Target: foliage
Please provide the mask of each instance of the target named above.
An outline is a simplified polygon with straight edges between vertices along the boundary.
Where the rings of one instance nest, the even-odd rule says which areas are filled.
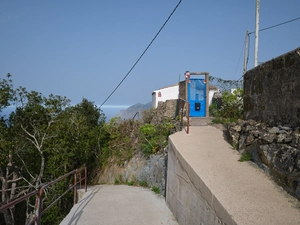
[[[139,181],[139,186],[146,187],[148,187],[148,183],[146,181],[142,180],[143,181]]]
[[[85,164],[91,168],[97,165],[99,156],[101,154],[100,141],[101,130],[105,122],[105,117],[101,110],[95,106],[93,102],[83,99],[82,102],[74,106],[69,105],[70,101],[65,97],[57,96],[52,94],[47,97],[38,92],[33,91],[29,92],[23,87],[13,89],[12,81],[8,75],[9,80],[0,80],[0,109],[13,105],[16,109],[6,118],[2,117],[0,121],[0,162],[1,202],[7,202],[38,188],[43,184]],[[25,223],[25,219],[34,213],[34,197],[23,204],[19,204],[11,211],[6,210],[2,214],[6,224],[21,224]],[[55,204],[42,216],[42,224],[58,224],[60,219],[63,218],[72,206],[72,193]],[[43,199],[43,205],[47,206],[51,201],[64,192],[71,182],[65,181],[48,189]],[[14,214],[20,211],[27,213],[22,217],[16,218]],[[0,219],[0,223],[5,222]]]
[[[128,187],[129,186],[131,186],[135,185],[135,181],[129,181],[131,182],[127,182]]]
[[[167,146],[168,142],[168,137],[173,129],[174,129],[174,125],[172,123],[166,122],[156,126],[152,124],[146,124],[141,126],[140,129],[140,144],[141,148],[146,156],[156,153],[159,151],[161,151]]]
[[[10,104],[11,99],[12,101],[13,95],[13,88],[12,84],[11,75],[8,73],[6,77],[8,78],[6,79],[0,79],[0,111],[1,113],[2,109],[8,107]]]
[[[144,123],[151,123],[152,120],[154,116],[154,109],[151,108],[151,109],[146,110],[142,111],[142,116]]]
[[[212,104],[209,109],[211,114],[211,115],[215,117],[213,120],[214,123],[225,123],[237,121],[239,119],[243,118],[243,90],[241,89],[235,89],[232,94],[228,92],[224,92],[222,95],[222,104],[220,108],[218,108],[216,104]]]
[[[29,92],[23,87],[14,88],[12,84],[11,75],[7,74],[7,79],[0,79],[0,111],[11,105],[16,109],[6,118],[0,117],[0,183],[2,195],[0,197],[1,204],[23,195],[64,174],[82,166],[87,166],[89,171],[97,167],[102,168],[110,163],[122,165],[131,158],[136,151],[143,151],[146,156],[162,151],[168,143],[168,137],[175,127],[171,122],[167,121],[157,125],[149,124],[154,114],[152,109],[143,112],[145,125],[136,120],[123,120],[115,117],[105,124],[105,117],[101,110],[91,102],[86,99],[75,105],[70,105],[70,100],[65,97],[54,95],[45,96],[41,93],[34,91]],[[24,224],[26,219],[34,214],[35,197],[20,204],[10,211],[5,211],[0,214],[0,223],[11,224]],[[72,206],[72,193],[68,193],[65,197],[56,202],[42,217],[42,224],[59,224],[60,220],[66,215]],[[55,198],[65,192],[72,180],[71,178],[60,182],[56,185],[46,190],[43,200],[43,206],[47,207]],[[137,184],[135,180],[125,182],[121,176],[115,180],[116,184],[125,183],[132,185]],[[147,181],[140,181],[139,186],[148,187]],[[153,191],[160,193],[158,188],[152,187]],[[16,218],[15,214],[22,215]]]
[[[151,188],[154,193],[156,194],[160,194],[160,190],[159,187],[153,186]]]
[[[101,154],[99,159],[100,159],[101,166],[105,166],[108,162],[109,157],[111,159],[110,163],[115,163],[119,165],[123,164],[127,160],[129,160],[137,149],[137,139],[139,135],[138,132],[139,132],[140,122],[135,120],[122,120],[117,117],[116,118],[112,118],[109,122],[104,125],[101,131],[101,137],[104,144],[101,149]]]
[[[242,162],[247,161],[251,161],[252,159],[252,154],[247,152],[248,153],[243,153],[240,158],[239,161]]]

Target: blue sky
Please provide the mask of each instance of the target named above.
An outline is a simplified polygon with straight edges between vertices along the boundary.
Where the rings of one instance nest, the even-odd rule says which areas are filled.
[[[100,105],[124,77],[152,39],[179,1],[175,0],[106,0],[61,0],[41,1],[1,0],[0,5],[0,77],[4,78],[7,73],[11,73],[14,85],[41,92],[46,96],[50,94],[65,96],[71,100],[73,104],[79,103],[83,97]],[[128,105],[151,102],[151,92],[160,88],[177,83],[179,78],[183,79],[184,71],[207,71],[213,76],[225,79],[238,79],[242,76],[243,64],[243,50],[246,30],[255,31],[255,0],[216,0],[212,1],[192,0],[183,0],[170,20],[136,67],[106,104],[111,105]],[[293,22],[259,33],[259,62],[267,61],[300,46],[300,19]],[[260,15],[260,29],[300,17],[300,0],[261,0]],[[254,50],[254,33],[250,37],[250,55],[248,69],[253,68]]]

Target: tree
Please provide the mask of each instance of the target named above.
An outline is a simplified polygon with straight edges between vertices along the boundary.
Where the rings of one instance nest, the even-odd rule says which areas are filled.
[[[13,89],[12,80],[0,80],[0,110],[13,104],[16,110],[10,114],[8,119],[1,116],[0,125],[0,136],[1,140],[0,145],[0,170],[1,192],[1,203],[4,204],[16,198],[40,187],[44,184],[70,171],[85,165],[91,168],[97,164],[100,152],[100,138],[101,130],[105,122],[105,117],[101,110],[95,106],[93,102],[83,99],[82,102],[74,106],[70,106],[70,101],[65,97],[58,96],[50,94],[47,98],[38,92],[33,91],[29,92],[23,87]],[[34,213],[34,199],[30,199],[23,204],[19,204],[1,213],[6,224],[21,224],[30,219]],[[48,211],[43,216],[42,220],[44,224],[58,224],[72,206],[73,201],[68,198],[73,196],[66,196],[68,197],[60,200]],[[64,192],[69,185],[69,181],[64,181],[53,187],[47,189],[42,201],[44,206]],[[15,211],[21,211],[23,216],[15,217]]]
[[[15,112],[11,113],[8,121],[7,134],[5,139],[7,144],[3,152],[4,154],[8,154],[8,162],[1,163],[2,168],[6,167],[6,176],[2,173],[0,174],[2,182],[2,202],[6,202],[38,188],[44,182],[43,178],[45,170],[47,153],[54,147],[50,145],[52,139],[56,136],[52,131],[53,126],[57,121],[57,116],[70,101],[64,97],[50,95],[48,98],[42,96],[42,94],[34,91],[28,93],[25,88],[20,88],[15,91],[15,100],[18,104]],[[7,215],[4,215],[7,224],[14,224],[14,211],[10,209],[10,220]],[[33,208],[28,200],[26,210],[28,219],[33,213]]]

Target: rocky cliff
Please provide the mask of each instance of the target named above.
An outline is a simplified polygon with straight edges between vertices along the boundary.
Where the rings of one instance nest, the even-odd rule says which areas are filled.
[[[117,117],[121,117],[123,119],[132,119],[135,115],[135,119],[141,119],[142,115],[142,112],[151,108],[152,106],[152,102],[150,102],[146,104],[137,103],[137,104],[131,106],[124,110],[122,110],[118,113]]]

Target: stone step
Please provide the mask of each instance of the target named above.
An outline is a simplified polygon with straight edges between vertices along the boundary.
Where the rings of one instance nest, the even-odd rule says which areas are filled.
[[[190,126],[205,126],[210,124],[213,118],[209,117],[190,117]]]

